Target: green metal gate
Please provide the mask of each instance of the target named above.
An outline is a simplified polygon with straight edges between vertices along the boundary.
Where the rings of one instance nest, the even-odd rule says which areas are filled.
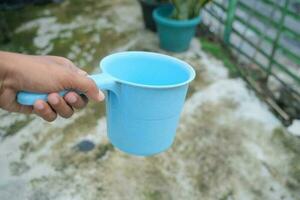
[[[300,0],[215,0],[212,4],[205,8],[204,13],[206,15],[204,22],[210,27],[219,29],[214,32],[220,35],[226,45],[230,47],[232,51],[243,63],[247,63],[247,65],[239,65],[239,70],[245,79],[266,101],[274,111],[276,111],[283,120],[288,123],[293,119],[300,118]]]

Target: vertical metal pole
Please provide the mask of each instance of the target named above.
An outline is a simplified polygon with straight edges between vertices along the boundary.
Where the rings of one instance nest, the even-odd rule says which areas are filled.
[[[224,35],[224,42],[227,44],[231,43],[230,42],[230,36],[232,31],[232,27],[236,10],[238,0],[229,0],[228,2],[228,6],[227,17],[225,26]]]
[[[267,81],[270,74],[271,73],[274,61],[274,56],[278,46],[278,43],[280,39],[281,34],[283,30],[285,18],[287,13],[289,2],[289,0],[286,0],[284,6],[283,12],[281,13],[281,17],[278,25],[279,25],[274,42],[272,49],[268,66],[266,72],[267,73],[266,76],[265,80]]]

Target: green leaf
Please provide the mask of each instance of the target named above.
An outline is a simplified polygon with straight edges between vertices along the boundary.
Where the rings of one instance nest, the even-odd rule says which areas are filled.
[[[175,9],[174,10],[171,16],[173,18],[179,20],[184,20],[191,19],[196,17],[200,14],[200,10],[208,3],[212,1],[213,0],[171,0],[171,1],[173,4]]]

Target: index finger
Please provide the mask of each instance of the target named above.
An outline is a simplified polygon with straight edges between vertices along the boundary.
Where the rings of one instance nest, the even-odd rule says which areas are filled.
[[[72,79],[72,85],[73,89],[77,89],[82,92],[84,92],[86,96],[94,100],[95,101],[102,101],[104,98],[104,94],[99,90],[94,81],[87,76],[81,75],[76,73]]]

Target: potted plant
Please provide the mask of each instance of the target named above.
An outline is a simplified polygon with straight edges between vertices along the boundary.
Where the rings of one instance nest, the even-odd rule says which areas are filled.
[[[138,0],[141,6],[143,15],[144,25],[145,23],[145,28],[151,30],[155,32],[156,30],[156,26],[152,16],[153,11],[160,6],[168,3],[170,1],[168,0]]]
[[[190,42],[192,38],[195,34],[196,27],[200,22],[200,11],[210,0],[171,0],[173,5],[168,5],[157,8],[155,10],[153,13],[153,17],[155,21],[157,26],[160,43],[161,48],[170,51],[177,52],[181,52],[187,50],[189,46]]]

